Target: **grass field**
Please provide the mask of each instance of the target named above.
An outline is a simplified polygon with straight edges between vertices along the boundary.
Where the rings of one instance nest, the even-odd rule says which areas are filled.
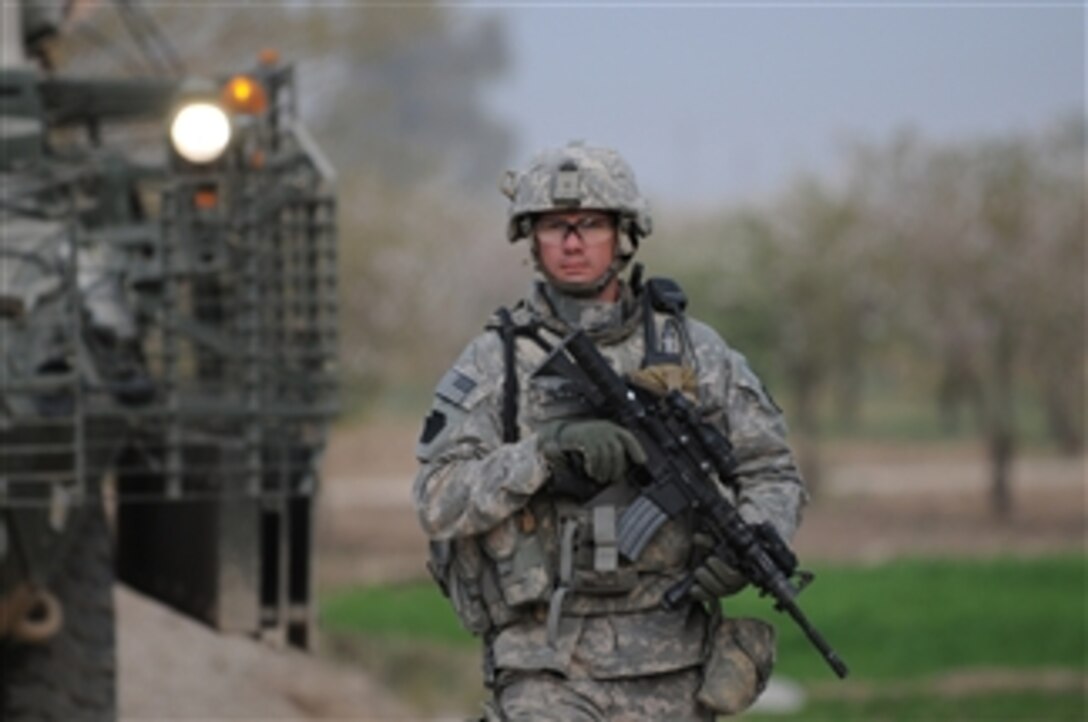
[[[780,634],[778,673],[803,683],[811,701],[797,719],[874,720],[1082,720],[1087,718],[1084,681],[1088,672],[1088,634],[1085,609],[1086,559],[1082,554],[1030,559],[1005,558],[989,560],[907,559],[870,567],[838,566],[816,569],[817,581],[798,598],[805,612],[852,669],[849,681],[839,682],[789,619],[773,611],[767,601],[748,591],[726,602],[727,613],[736,616],[759,616],[776,622]],[[446,699],[451,689],[478,685],[474,640],[461,630],[447,603],[431,583],[348,589],[328,593],[322,605],[322,625],[344,654],[358,654],[370,669],[432,712],[427,700]],[[428,681],[437,679],[442,690],[427,690]],[[472,668],[468,677],[456,678],[467,663]]]

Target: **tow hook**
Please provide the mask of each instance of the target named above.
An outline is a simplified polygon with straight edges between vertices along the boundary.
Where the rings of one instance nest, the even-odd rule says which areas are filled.
[[[63,608],[56,596],[46,589],[24,583],[18,586],[4,598],[0,599],[0,639],[8,638],[25,643],[40,643],[46,641],[56,635],[63,625]]]

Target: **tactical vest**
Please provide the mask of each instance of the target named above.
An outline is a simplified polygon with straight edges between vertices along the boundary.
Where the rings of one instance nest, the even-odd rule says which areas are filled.
[[[554,486],[545,486],[524,508],[481,536],[431,543],[430,570],[449,599],[466,629],[486,638],[501,628],[528,617],[547,624],[549,639],[554,641],[561,614],[584,615],[642,612],[659,606],[662,594],[683,575],[691,562],[690,523],[681,517],[664,525],[639,559],[628,563],[617,555],[617,520],[638,493],[628,482],[606,486],[587,499],[554,493]],[[641,292],[644,350],[641,366],[694,363],[694,354],[683,318],[686,299],[678,285],[667,279],[649,279]],[[496,312],[497,323],[488,326],[502,338],[504,353],[504,375],[501,413],[504,443],[515,443],[519,438],[518,416],[519,382],[516,365],[518,339],[527,339],[545,351],[551,350],[535,318],[518,324],[507,308]],[[550,401],[563,411],[562,389],[556,388]],[[546,387],[532,392],[552,394]]]

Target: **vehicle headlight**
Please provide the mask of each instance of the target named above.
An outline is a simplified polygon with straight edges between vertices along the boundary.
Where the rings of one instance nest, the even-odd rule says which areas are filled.
[[[181,157],[192,163],[209,163],[219,158],[229,144],[231,136],[231,125],[229,117],[223,109],[211,102],[193,102],[182,107],[175,115],[171,123],[170,136],[174,148]]]

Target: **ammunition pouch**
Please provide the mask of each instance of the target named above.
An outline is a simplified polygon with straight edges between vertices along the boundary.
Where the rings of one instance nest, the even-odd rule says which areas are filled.
[[[484,596],[482,579],[485,573],[485,564],[475,539],[457,539],[453,540],[432,541],[429,546],[430,558],[427,565],[433,577],[449,600],[463,627],[472,634],[480,635],[488,631],[493,625]]]
[[[484,534],[475,537],[431,543],[429,568],[451,603],[465,629],[480,636],[532,615],[542,620],[546,609],[550,639],[554,640],[561,615],[587,616],[647,611],[660,606],[663,593],[683,575],[688,563],[691,547],[689,526],[680,518],[665,524],[637,562],[628,562],[618,557],[616,523],[634,492],[623,483],[608,487],[586,503],[547,495],[535,497],[529,505]]]
[[[703,680],[696,697],[700,703],[717,713],[728,715],[738,714],[753,704],[765,688],[774,666],[776,653],[776,633],[772,626],[758,619],[746,618],[735,619],[723,618],[709,636]]]
[[[489,532],[479,536],[430,543],[428,569],[450,601],[464,628],[474,634],[483,635],[506,626],[540,603],[548,601],[554,585],[554,552],[545,548],[551,521],[538,516],[540,504],[534,504],[505,520]]]
[[[531,507],[526,508],[507,519],[482,537],[481,544],[487,556],[493,563],[501,596],[507,605],[514,607],[547,600],[552,590],[554,574],[553,554],[547,553],[541,533],[541,524],[547,524],[546,520],[536,515]]]

